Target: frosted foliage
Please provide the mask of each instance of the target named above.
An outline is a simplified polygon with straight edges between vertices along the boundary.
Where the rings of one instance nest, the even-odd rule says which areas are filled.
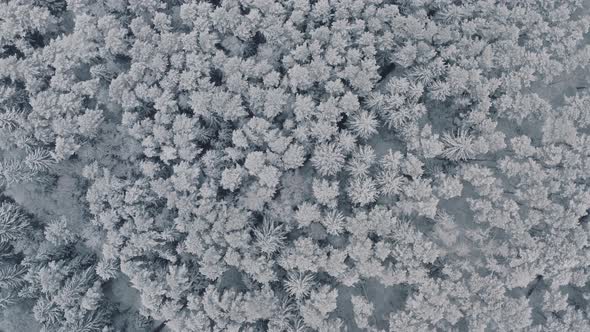
[[[590,215],[590,4],[584,0],[397,0],[0,0],[0,330],[8,332],[152,332],[513,331],[590,331]]]

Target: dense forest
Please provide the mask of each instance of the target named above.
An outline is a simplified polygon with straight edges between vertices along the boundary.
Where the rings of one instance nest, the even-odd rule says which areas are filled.
[[[590,331],[590,0],[0,0],[0,332],[235,332]]]

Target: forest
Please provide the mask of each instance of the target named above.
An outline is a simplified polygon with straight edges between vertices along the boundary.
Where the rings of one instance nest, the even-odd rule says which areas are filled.
[[[0,0],[0,332],[347,332],[590,331],[590,0]]]

